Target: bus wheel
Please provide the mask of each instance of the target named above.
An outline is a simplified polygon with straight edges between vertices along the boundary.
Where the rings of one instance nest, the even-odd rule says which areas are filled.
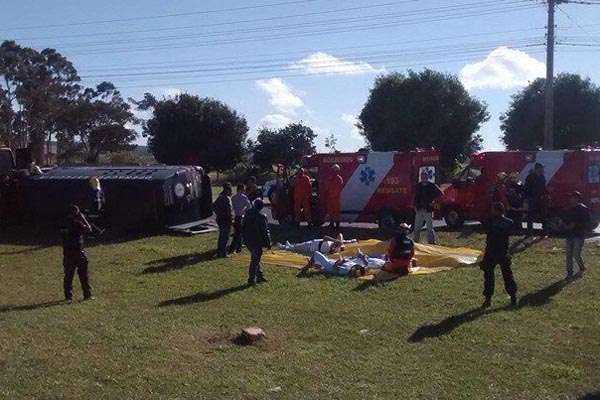
[[[444,215],[444,220],[449,229],[456,230],[460,229],[464,223],[464,216],[460,208],[456,207],[452,207],[445,210]]]
[[[378,219],[378,223],[380,231],[384,231],[392,232],[396,230],[401,221],[397,214],[391,211],[384,211]]]

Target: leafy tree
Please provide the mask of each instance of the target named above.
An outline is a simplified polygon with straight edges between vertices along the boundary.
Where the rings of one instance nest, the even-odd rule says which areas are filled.
[[[150,150],[159,162],[170,164],[197,164],[210,169],[221,171],[232,168],[241,160],[244,154],[248,128],[245,118],[239,115],[227,105],[217,100],[184,94],[171,98],[159,100],[147,92],[143,100],[135,102],[141,110],[153,109],[153,117],[143,124],[143,134],[149,138],[148,144]]]
[[[131,127],[139,122],[132,112],[130,104],[126,102],[112,83],[104,82],[93,88],[88,88],[81,92],[78,98],[74,101],[64,102],[63,107],[64,112],[58,117],[56,125],[59,131],[57,135],[64,156],[70,156],[75,153],[81,153],[86,163],[97,163],[101,153],[108,152],[116,152],[131,150],[134,146],[130,144],[137,138],[137,132]]]
[[[55,123],[58,116],[64,112],[62,105],[67,101],[75,99],[80,90],[80,86],[76,83],[80,80],[74,67],[64,56],[52,49],[46,49],[39,52],[33,49],[19,46],[14,41],[5,41],[0,46],[0,133],[4,142],[11,146],[23,146],[29,143],[32,147],[34,159],[39,162],[43,163],[43,149],[44,141],[50,139],[55,130]]]
[[[489,119],[486,105],[469,94],[456,76],[428,70],[420,72],[409,71],[407,75],[393,73],[377,78],[366,103],[359,117],[361,132],[365,137],[370,148],[375,151],[409,150],[434,147],[440,150],[442,166],[448,172],[456,162],[461,161],[470,154],[480,148],[482,138],[475,134],[483,123]]]
[[[577,74],[559,74],[555,81],[554,144],[556,148],[575,148],[600,143],[600,88],[588,79],[584,79]],[[545,79],[540,78],[534,81],[520,92],[512,97],[512,101],[507,112],[501,116],[501,128],[503,132],[503,141],[508,149],[531,149],[543,146],[545,95]]]
[[[325,139],[325,147],[329,149],[331,151],[330,152],[334,153],[338,152],[337,146],[338,140],[336,136],[332,133],[327,137]]]
[[[265,128],[260,130],[253,148],[254,158],[254,162],[261,167],[268,170],[273,164],[280,163],[289,166],[299,163],[303,156],[313,154],[317,151],[314,142],[316,135],[311,128],[300,123],[295,123],[278,130],[272,130]]]

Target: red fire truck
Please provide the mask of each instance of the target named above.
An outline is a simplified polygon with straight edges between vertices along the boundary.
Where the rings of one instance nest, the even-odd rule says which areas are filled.
[[[312,222],[318,225],[324,222],[326,215],[326,184],[333,171],[332,167],[335,163],[340,166],[340,173],[344,181],[344,185],[341,195],[341,216],[343,222],[377,222],[383,228],[390,228],[404,221],[412,223],[414,219],[413,201],[414,197],[414,188],[422,170],[427,171],[431,181],[435,182],[439,166],[439,153],[435,150],[419,150],[407,152],[367,152],[318,154],[305,157],[302,165],[314,179],[313,192]],[[288,201],[279,203],[283,207],[274,207],[274,214],[281,221],[292,219],[293,205]],[[289,192],[286,199],[293,198]],[[285,211],[282,204],[287,204]]]
[[[443,217],[450,228],[459,228],[465,220],[481,221],[489,216],[491,193],[499,172],[511,173],[518,172],[523,183],[536,163],[541,163],[544,167],[548,196],[548,210],[546,220],[537,222],[546,223],[551,230],[559,230],[561,217],[568,207],[570,193],[576,190],[582,193],[586,204],[591,207],[596,222],[600,216],[600,149],[590,149],[586,150],[526,151],[509,151],[485,152],[472,155],[468,165],[450,185],[443,186],[444,196],[437,204],[436,217]]]

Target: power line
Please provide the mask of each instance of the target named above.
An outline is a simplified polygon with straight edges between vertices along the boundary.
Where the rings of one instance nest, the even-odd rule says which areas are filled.
[[[282,56],[286,57],[295,56],[305,56],[319,52],[337,52],[347,50],[367,49],[381,47],[387,47],[410,44],[422,44],[459,39],[474,38],[475,34],[462,34],[464,35],[445,36],[414,40],[407,40],[396,42],[373,43],[356,46],[328,47],[316,49],[314,48],[295,51],[255,54],[250,57],[231,56],[219,57],[212,57],[203,61],[210,60],[210,65],[219,64],[230,64],[234,62],[237,64],[246,62],[261,61],[275,57]],[[96,68],[89,68],[82,70],[89,73],[92,72],[128,71],[132,69],[139,69],[143,70],[152,69],[158,67],[191,67],[199,65],[203,60],[197,58],[192,60],[182,60],[176,64],[169,62],[163,62],[136,64],[121,64]],[[544,28],[531,28],[490,32],[483,32],[476,35],[478,37],[490,36],[546,30]]]
[[[134,85],[129,85],[119,86],[119,89],[147,88],[148,86],[157,87],[164,87],[188,85],[197,85],[216,84],[253,81],[257,80],[273,78],[273,74],[269,75],[265,75],[243,78],[226,79],[202,81],[183,81],[163,83],[149,83]],[[471,57],[455,58],[444,57],[443,59],[429,61],[425,63],[419,63],[401,64],[386,66],[388,68],[393,70],[403,68],[407,68],[424,66],[449,64],[470,61],[472,60],[472,55]],[[309,73],[299,73],[297,74],[288,74],[276,75],[280,78],[293,78],[300,77],[315,76],[315,74]],[[531,51],[531,53],[543,53],[543,48],[540,47],[540,49]],[[334,73],[320,75],[336,75]]]
[[[448,15],[444,17],[424,18],[409,20],[402,20],[394,22],[365,25],[358,24],[348,27],[333,28],[275,35],[252,36],[228,39],[209,41],[200,43],[170,44],[147,46],[140,46],[136,48],[128,47],[118,47],[102,49],[92,49],[87,51],[77,52],[72,52],[73,55],[92,55],[122,53],[126,53],[144,51],[154,51],[164,49],[175,49],[246,43],[260,41],[266,41],[316,36],[327,34],[348,33],[352,33],[361,31],[385,29],[399,26],[420,24],[432,22],[440,22],[479,16],[502,14],[508,12],[521,11],[529,9],[536,8],[536,6],[522,6],[518,8],[508,8],[487,10],[480,12],[469,12],[458,14]]]
[[[177,13],[140,17],[134,17],[105,20],[87,21],[59,24],[55,24],[34,26],[6,28],[2,31],[19,30],[26,30],[68,27],[103,24],[123,22],[129,22],[145,20],[161,19],[186,16],[203,15],[207,15],[232,12],[243,11],[266,8],[292,5],[306,3],[311,3],[321,1],[332,1],[330,0],[293,0],[290,1],[238,7],[219,9],[195,11],[191,12]]]
[[[390,53],[390,50],[382,52],[354,53],[343,55],[337,55],[336,60],[333,64],[319,63],[326,68],[334,66],[340,63],[347,63],[356,61],[365,62],[372,62],[385,60],[391,57],[408,56],[423,57],[448,53],[452,55],[475,51],[479,52],[492,50],[502,45],[509,45],[515,48],[523,48],[543,45],[542,41],[534,42],[535,38],[523,39],[513,43],[499,42],[489,42],[466,44],[459,44],[451,46],[435,46],[428,48],[399,49]],[[295,60],[283,59],[273,59],[254,62],[232,64],[228,62],[201,64],[189,69],[163,69],[151,71],[134,71],[122,73],[113,73],[82,76],[83,79],[104,79],[120,77],[153,76],[217,72],[225,70],[230,71],[250,71],[256,69],[289,67],[299,63]]]
[[[600,42],[593,38],[591,34],[571,16],[559,6],[557,6],[557,7],[561,13],[562,13],[573,23],[583,32],[590,38],[594,41],[600,44]]]
[[[302,17],[316,16],[362,10],[387,7],[400,4],[413,3],[419,0],[402,0],[391,2],[344,8],[314,12],[268,17],[223,22],[202,24],[203,28],[209,27],[228,26],[235,24],[243,24],[274,21],[281,19],[304,18]],[[117,36],[140,33],[151,33],[180,30],[197,29],[198,25],[146,29],[108,32],[101,32],[81,34],[75,34],[39,37],[29,37],[15,38],[14,41],[37,40],[46,40],[81,37],[108,36]]]

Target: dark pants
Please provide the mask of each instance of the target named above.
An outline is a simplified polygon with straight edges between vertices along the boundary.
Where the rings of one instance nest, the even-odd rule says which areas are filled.
[[[521,211],[517,211],[513,209],[510,209],[507,213],[507,217],[513,221],[513,232],[514,232],[518,233],[522,231],[523,213]]]
[[[256,248],[250,249],[251,255],[251,259],[249,269],[249,274],[248,283],[255,283],[257,279],[260,280],[264,278],[260,263],[263,252],[263,248]]]
[[[63,258],[64,276],[64,283],[63,281],[65,299],[70,300],[72,299],[73,280],[76,272],[78,274],[84,297],[87,298],[91,297],[91,288],[89,284],[88,267],[88,260],[85,254],[82,250],[69,250],[65,249]]]
[[[484,289],[483,294],[485,298],[491,298],[494,293],[495,285],[495,266],[500,265],[506,291],[511,297],[516,295],[517,291],[517,286],[513,276],[513,273],[511,267],[512,262],[510,256],[504,255],[505,256],[485,258],[485,256],[481,264],[481,268],[484,273]]]
[[[219,225],[218,245],[217,252],[217,256],[223,257],[227,255],[227,247],[231,231],[231,225],[227,224],[228,225]]]
[[[527,229],[529,234],[533,234],[533,224],[536,220],[544,222],[545,218],[545,208],[543,203],[539,200],[533,200],[529,199],[528,204],[529,208],[527,212]],[[545,225],[544,223],[543,229],[545,229]]]
[[[241,251],[242,247],[242,232],[241,234],[242,217],[240,216],[235,218],[233,225],[233,236],[232,241],[229,247],[229,252],[237,252]]]

